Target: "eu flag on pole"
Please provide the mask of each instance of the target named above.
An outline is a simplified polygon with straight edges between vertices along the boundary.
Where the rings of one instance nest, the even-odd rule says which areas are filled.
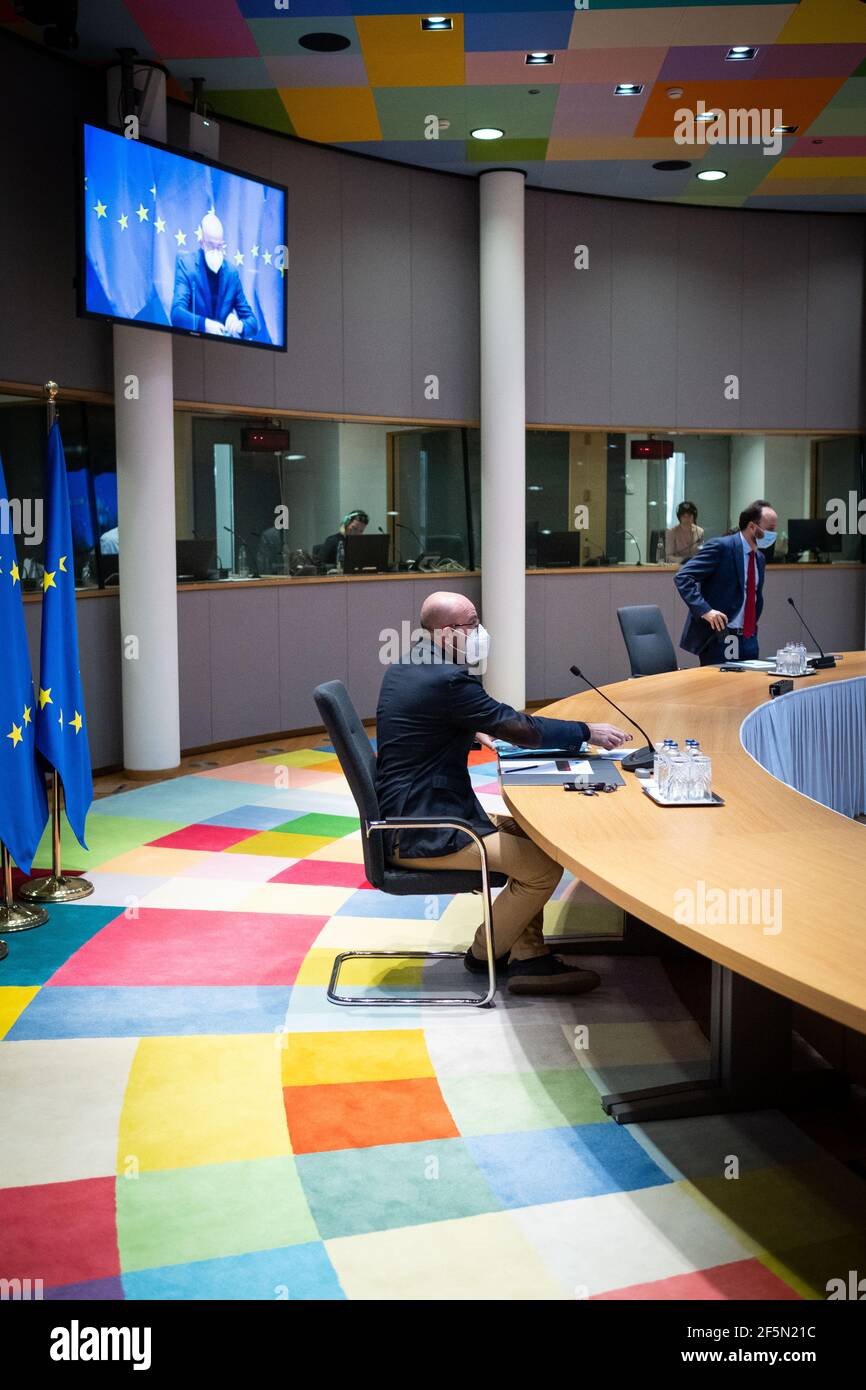
[[[58,422],[54,423],[48,436],[44,488],[45,528],[43,592],[39,688],[36,715],[36,746],[48,764],[57,771],[63,784],[67,818],[79,842],[86,849],[84,834],[87,813],[93,798],[92,775],[79,666],[72,538],[66,467]]]
[[[35,748],[34,696],[14,538],[9,525],[9,510],[5,479],[0,459],[0,632],[3,644],[3,672],[0,681],[0,837],[17,865],[27,874],[48,818],[48,812],[43,773],[38,769]]]

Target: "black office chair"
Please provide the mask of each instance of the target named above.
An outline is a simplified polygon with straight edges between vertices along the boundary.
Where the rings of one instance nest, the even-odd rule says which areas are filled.
[[[343,961],[361,956],[370,959],[448,958],[463,959],[463,952],[443,951],[373,951],[359,950],[342,953],[336,957],[327,993],[330,1001],[336,1004],[384,1007],[413,1005],[484,1006],[491,1003],[496,989],[491,887],[505,885],[507,875],[489,872],[484,840],[466,820],[451,818],[382,818],[375,787],[375,754],[343,682],[335,680],[320,684],[314,692],[315,703],[332,742],[357,805],[362,824],[364,863],[367,879],[373,887],[395,895],[432,895],[481,892],[488,953],[489,984],[485,996],[452,997],[420,996],[394,998],[350,997],[337,994],[338,975]],[[385,829],[444,828],[464,830],[480,851],[481,870],[447,870],[427,872],[392,866],[385,861],[382,833]]]
[[[617,609],[617,615],[630,660],[632,678],[678,670],[676,654],[661,611],[657,605],[634,605]]]

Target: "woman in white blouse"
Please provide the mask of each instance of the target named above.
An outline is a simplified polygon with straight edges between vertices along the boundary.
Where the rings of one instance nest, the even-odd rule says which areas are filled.
[[[697,523],[698,511],[694,502],[683,500],[677,508],[678,525],[665,531],[665,550],[667,562],[681,563],[697,554],[703,541],[704,531]]]

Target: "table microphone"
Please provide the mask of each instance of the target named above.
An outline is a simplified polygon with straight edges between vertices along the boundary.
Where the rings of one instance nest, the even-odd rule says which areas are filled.
[[[836,667],[836,658],[832,655],[825,655],[823,649],[797,608],[792,597],[788,596],[787,601],[794,610],[798,617],[820,652],[820,656],[811,661],[812,667],[816,669],[826,669]]]
[[[571,673],[588,684],[628,722],[632,723],[647,740],[646,747],[634,750],[623,757],[620,764],[624,770],[632,771],[654,767],[655,750],[647,732],[623,711],[577,667],[573,665],[569,668]]]

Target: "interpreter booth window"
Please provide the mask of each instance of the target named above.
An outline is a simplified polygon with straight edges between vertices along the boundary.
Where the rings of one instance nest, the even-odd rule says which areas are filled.
[[[178,562],[181,581],[199,578],[235,580],[262,577],[293,577],[384,572],[392,566],[388,511],[388,426],[284,417],[272,419],[177,413],[175,432]]]
[[[96,588],[108,582],[117,582],[117,495],[114,414],[112,406],[80,401],[63,401],[61,396],[58,415],[67,468],[73,551],[70,564],[76,588]],[[47,433],[46,404],[37,398],[5,395],[0,396],[0,450],[8,493],[0,523],[14,533],[22,592],[42,593],[44,556],[43,471]],[[110,555],[103,555],[103,544],[113,550]]]
[[[852,436],[656,431],[548,431],[531,428],[526,435],[526,550],[528,567],[679,566],[697,554],[707,541],[736,529],[741,511],[756,500],[767,500],[778,513],[777,540],[765,553],[768,563],[819,563],[862,562],[866,540],[866,491],[862,437]]]
[[[478,430],[459,427],[445,427],[437,429],[392,429],[389,434],[388,521],[394,569],[450,573],[477,569],[480,563],[480,442]]]

